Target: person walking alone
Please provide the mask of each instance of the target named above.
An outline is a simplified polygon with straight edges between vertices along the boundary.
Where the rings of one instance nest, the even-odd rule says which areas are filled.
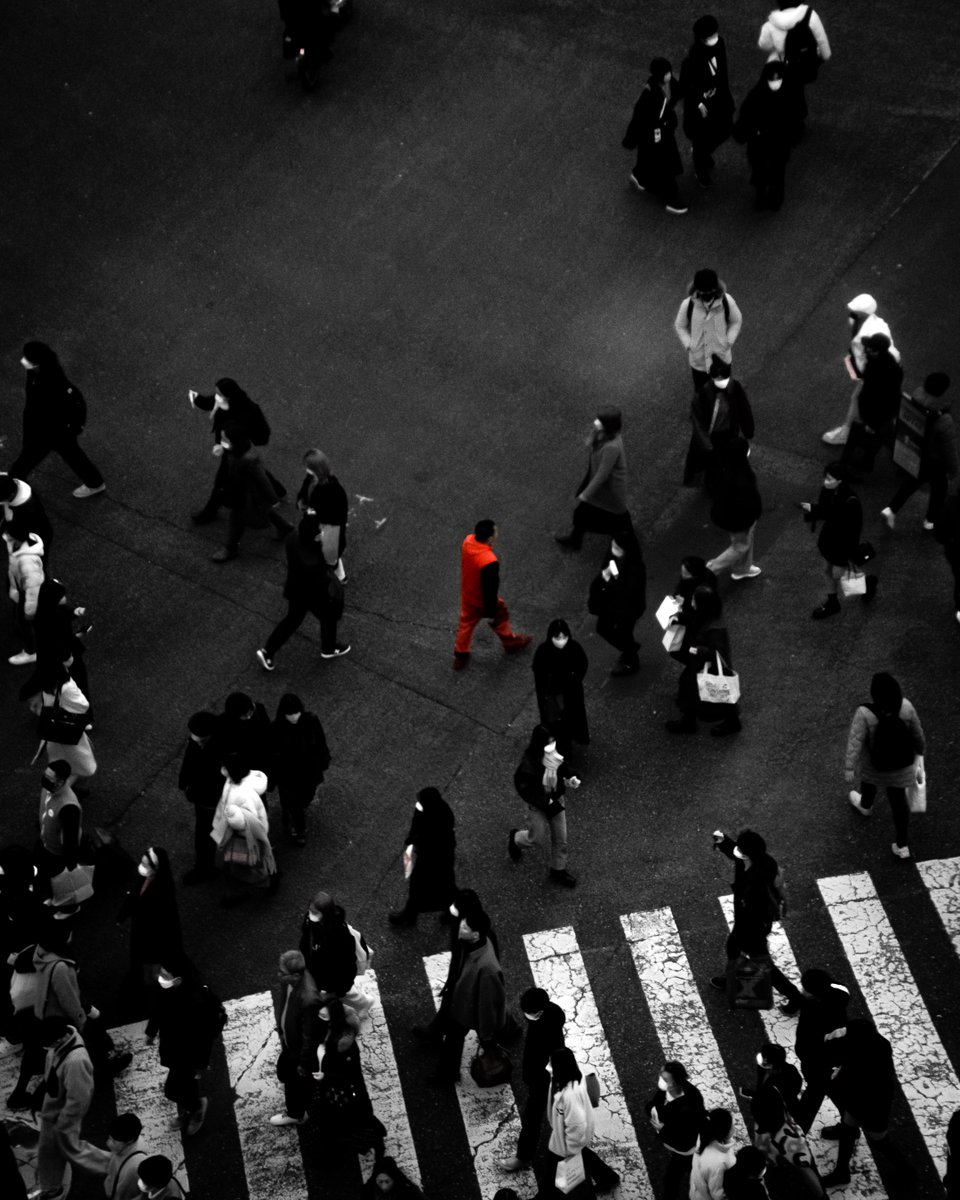
[[[743,320],[741,310],[713,268],[697,269],[687,295],[680,304],[674,323],[675,332],[687,354],[695,394],[709,379],[710,368],[716,357],[728,364],[732,362],[732,349],[740,334]]]
[[[543,726],[537,726],[514,774],[514,786],[526,804],[529,824],[526,829],[511,828],[508,838],[508,855],[516,864],[522,860],[522,851],[551,841],[549,880],[570,888],[576,886],[576,879],[567,869],[567,829],[565,808],[561,800],[568,786],[574,790],[579,788],[580,780],[565,767],[563,756],[558,752],[556,736]]]
[[[841,612],[838,594],[839,581],[844,575],[857,572],[862,561],[861,538],[863,515],[861,501],[849,483],[849,473],[842,463],[836,462],[828,465],[825,469],[822,489],[816,503],[801,502],[800,507],[814,532],[818,521],[823,521],[817,544],[824,561],[827,584],[827,597],[811,614],[812,619],[821,620]],[[876,594],[878,583],[877,575],[867,574],[863,602],[870,602]]]
[[[210,835],[215,811],[223,790],[222,757],[218,749],[215,736],[218,726],[218,717],[213,713],[202,711],[194,714],[188,719],[188,739],[178,778],[178,787],[194,810],[194,864],[183,876],[183,884],[194,885],[215,878],[217,874],[215,857],[216,847]]]
[[[723,1180],[725,1171],[734,1166],[736,1160],[732,1137],[733,1121],[731,1112],[724,1108],[714,1108],[707,1112],[705,1122],[692,1158],[689,1200],[724,1200]]]
[[[663,1181],[663,1200],[687,1200],[690,1189],[690,1175],[693,1157],[706,1116],[703,1098],[699,1089],[690,1082],[687,1070],[681,1062],[667,1061],[661,1067],[657,1082],[657,1093],[645,1104],[645,1110],[662,1146],[667,1150],[669,1157]]]
[[[585,706],[583,682],[588,666],[587,656],[579,642],[573,639],[569,626],[563,618],[555,618],[548,627],[546,638],[535,650],[532,665],[541,723],[556,734],[561,753],[567,754],[573,742],[583,745],[589,744],[589,733]]]
[[[297,950],[287,950],[280,955],[278,970],[278,983],[273,989],[274,1016],[281,1047],[276,1073],[284,1088],[284,1111],[270,1117],[270,1122],[275,1128],[303,1124],[307,1121],[307,1108],[313,1089],[313,1076],[319,1069],[318,1050],[325,1032],[319,1017],[322,996],[307,968],[303,954]]]
[[[728,632],[720,623],[722,619],[722,603],[713,583],[704,582],[695,586],[689,606],[685,613],[684,635],[680,648],[671,655],[684,666],[678,684],[676,703],[681,713],[681,717],[665,721],[667,731],[674,734],[694,734],[698,732],[700,720],[713,724],[711,736],[726,736],[741,732],[739,702],[732,704],[716,703],[700,698],[698,675],[703,667],[715,664],[719,655],[722,667],[732,670],[732,657]]]
[[[589,455],[587,471],[577,493],[577,506],[574,511],[571,531],[555,535],[555,541],[566,549],[580,549],[585,531],[609,534],[633,531],[627,503],[627,469],[622,437],[622,415],[618,408],[602,408],[594,420],[589,443]]]
[[[640,669],[639,656],[640,643],[635,639],[634,630],[636,622],[646,610],[646,569],[638,540],[631,530],[630,536],[622,535],[611,540],[609,554],[601,570],[591,583],[588,596],[588,612],[597,617],[596,630],[597,634],[621,652],[610,674],[616,677],[634,674]]]
[[[318,717],[306,711],[303,702],[295,694],[287,693],[281,697],[272,727],[274,765],[284,826],[289,837],[297,847],[307,845],[306,812],[316,793],[332,760],[323,727]]]
[[[304,454],[305,477],[297,496],[297,505],[301,512],[315,517],[319,525],[318,537],[322,550],[324,561],[335,568],[336,576],[341,584],[346,582],[346,574],[342,557],[346,547],[346,535],[349,507],[347,495],[339,480],[332,473],[328,456],[318,449],[312,448]]]
[[[404,841],[405,876],[408,882],[408,897],[403,909],[389,914],[389,922],[396,927],[415,925],[420,912],[440,911],[442,919],[456,895],[455,872],[456,837],[454,830],[455,818],[452,810],[436,788],[428,787],[418,791],[411,825]]]
[[[683,215],[689,210],[681,200],[676,178],[684,171],[674,135],[677,124],[672,66],[666,58],[658,57],[651,60],[649,78],[641,92],[622,142],[623,148],[636,151],[636,163],[629,176],[630,185],[639,192],[651,191],[671,215]]]
[[[497,524],[489,518],[477,522],[474,532],[465,538],[461,547],[460,615],[454,650],[453,670],[462,670],[469,666],[473,632],[480,621],[486,619],[508,654],[518,653],[526,649],[532,641],[532,635],[514,633],[511,629],[509,611],[499,592],[500,578],[499,561],[493,547],[499,533]]]
[[[592,1148],[595,1131],[594,1109],[599,1105],[600,1093],[595,1071],[589,1066],[581,1066],[570,1049],[561,1046],[551,1053],[552,1082],[548,1104],[548,1119],[551,1127],[545,1176],[541,1183],[540,1195],[550,1195],[556,1179],[557,1169],[562,1161],[581,1154],[584,1172],[597,1192],[611,1191],[621,1183],[618,1173],[603,1162]]]
[[[762,503],[755,476],[748,460],[750,445],[743,437],[724,442],[717,451],[717,468],[715,476],[715,496],[710,513],[714,525],[729,533],[730,547],[706,563],[707,569],[716,574],[729,567],[732,580],[751,579],[761,575],[761,568],[753,563],[754,537],[757,523],[762,512]]]
[[[130,920],[130,976],[131,992],[136,995],[151,994],[156,987],[162,964],[180,962],[184,957],[181,926],[173,877],[167,852],[163,847],[149,847],[142,855],[138,864],[136,881],[128,888],[117,917],[118,926]]]
[[[783,206],[786,166],[802,125],[796,92],[786,83],[787,67],[775,60],[766,63],[762,69],[760,79],[744,99],[733,128],[734,139],[746,147],[751,186],[755,189],[755,209],[777,211]]]
[[[755,432],[754,418],[745,389],[739,381],[732,378],[732,367],[715,354],[710,363],[709,377],[695,394],[691,404],[691,439],[684,468],[683,486],[694,486],[700,474],[705,472],[708,490],[713,487],[717,464],[717,452],[725,442],[738,438],[752,439]]]
[[[550,1000],[546,991],[538,986],[526,990],[520,998],[520,1008],[525,1020],[525,1031],[522,1058],[522,1079],[527,1089],[527,1097],[521,1116],[521,1129],[515,1154],[498,1160],[501,1171],[512,1172],[528,1168],[533,1164],[539,1144],[541,1131],[544,1121],[551,1082],[548,1068],[552,1052],[565,1046],[564,1030],[566,1015],[561,1007]]]
[[[229,509],[227,541],[224,547],[211,556],[212,562],[223,563],[237,557],[241,538],[247,526],[262,528],[269,524],[273,525],[279,538],[288,534],[295,528],[278,512],[281,496],[275,483],[268,474],[246,431],[237,422],[229,421],[224,425],[219,442],[225,461],[224,497]]]
[[[904,472],[896,493],[880,514],[889,529],[894,529],[896,515],[911,496],[925,484],[929,484],[929,498],[922,526],[925,531],[933,531],[945,504],[950,486],[955,483],[960,473],[956,424],[951,414],[952,402],[945,394],[950,384],[949,376],[941,372],[929,374],[923,385],[914,392],[912,398],[925,412],[925,423],[918,474],[913,476]]]
[[[861,419],[859,413],[859,396],[867,360],[866,344],[868,339],[880,333],[889,340],[888,351],[899,364],[900,354],[893,342],[893,337],[889,324],[878,315],[878,303],[871,294],[862,293],[853,298],[847,306],[848,323],[850,334],[849,353],[844,360],[849,376],[856,380],[851,394],[846,415],[842,424],[827,431],[822,436],[822,443],[830,445],[846,445],[853,422]]]

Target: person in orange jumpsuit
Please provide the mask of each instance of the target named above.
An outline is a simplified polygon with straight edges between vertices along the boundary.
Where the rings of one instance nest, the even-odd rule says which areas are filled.
[[[461,670],[469,665],[471,643],[474,629],[481,620],[487,619],[507,653],[518,653],[531,644],[531,635],[516,634],[511,630],[508,608],[499,593],[499,563],[492,546],[499,532],[496,524],[491,518],[478,521],[473,533],[464,538],[461,549],[461,609],[454,651],[453,670]]]

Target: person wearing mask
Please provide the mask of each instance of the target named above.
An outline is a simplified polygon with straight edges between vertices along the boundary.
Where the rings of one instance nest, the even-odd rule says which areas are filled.
[[[744,829],[733,839],[720,830],[713,833],[714,850],[718,850],[733,862],[735,871],[733,885],[733,924],[726,943],[727,968],[743,954],[755,959],[769,959],[767,940],[774,922],[782,919],[787,912],[783,877],[777,862],[767,851],[765,839],[755,831]],[[800,990],[771,962],[771,979],[774,987],[791,1002],[797,1003]],[[710,982],[713,989],[727,994],[729,977],[725,974],[712,977]]]
[[[622,414],[618,408],[601,408],[597,414],[591,431],[587,471],[577,491],[577,506],[574,511],[570,531],[555,536],[555,542],[566,548],[580,550],[585,532],[615,534],[633,530],[627,503],[627,468],[622,436]]]
[[[349,507],[347,494],[337,478],[332,473],[328,457],[320,449],[312,448],[304,454],[305,476],[297,495],[297,508],[305,515],[309,514],[318,522],[319,528],[316,537],[321,546],[324,562],[335,569],[336,576],[341,585],[347,581],[343,563]]]
[[[817,544],[824,561],[827,584],[827,598],[810,614],[814,620],[824,619],[841,612],[838,591],[839,580],[847,573],[858,571],[861,560],[860,540],[863,520],[862,504],[850,484],[848,471],[841,462],[830,463],[825,469],[822,489],[816,503],[800,502],[800,508],[814,533],[818,522],[823,521]],[[878,581],[876,574],[866,574],[866,590],[862,597],[864,602],[871,602],[877,593]]]
[[[646,569],[638,539],[632,531],[628,534],[622,534],[611,540],[609,552],[599,573],[591,583],[588,596],[588,612],[597,617],[596,630],[599,636],[620,651],[619,658],[609,673],[615,677],[635,674],[640,668],[639,655],[640,643],[635,639],[634,630],[636,622],[646,610]]]
[[[364,1078],[358,1045],[360,1021],[356,1013],[336,997],[325,997],[319,1013],[324,1033],[321,1049],[321,1077],[316,1096],[318,1124],[323,1128],[327,1151],[334,1157],[348,1157],[351,1152],[372,1153],[378,1158],[384,1155],[386,1130],[374,1113]]]
[[[674,133],[677,125],[672,66],[666,58],[658,57],[651,60],[649,77],[640,94],[622,142],[623,148],[636,151],[636,163],[629,176],[630,185],[639,192],[650,191],[664,206],[667,212],[674,215],[683,215],[689,211],[681,199],[676,178],[684,172]]]
[[[50,561],[53,538],[53,528],[40,497],[35,488],[25,481],[17,479],[11,474],[0,472],[0,533],[10,536],[14,541],[25,541],[30,533],[37,535],[43,543],[46,563]]]
[[[200,1091],[202,1073],[208,1068],[214,1045],[226,1023],[227,1017],[220,999],[194,975],[182,955],[179,960],[167,957],[161,966],[151,1014],[145,1032],[148,1045],[157,1037],[159,1062],[169,1071],[164,1086],[164,1096],[177,1105],[178,1125],[191,1138],[201,1130],[207,1114],[209,1101]]]
[[[574,790],[580,787],[580,781],[565,765],[563,756],[558,752],[556,735],[541,725],[536,727],[514,775],[515,788],[527,806],[528,827],[524,829],[512,828],[508,836],[508,855],[515,864],[521,860],[523,850],[550,842],[549,880],[570,888],[576,886],[576,878],[567,869],[567,830],[565,809],[562,798],[568,786]]]
[[[849,802],[863,817],[871,816],[878,789],[882,787],[886,789],[892,813],[896,840],[891,847],[894,856],[902,860],[909,859],[909,806],[905,790],[922,778],[922,758],[925,746],[924,734],[914,706],[904,697],[899,683],[887,672],[874,673],[871,684],[871,703],[858,705],[850,726],[845,761],[845,780],[850,787]]]
[[[781,1045],[765,1042],[757,1053],[757,1073],[755,1087],[741,1089],[741,1095],[749,1099],[754,1126],[754,1145],[766,1160],[781,1168],[786,1176],[790,1177],[804,1196],[821,1199],[824,1195],[822,1183],[809,1147],[800,1135],[799,1116],[799,1096],[803,1081],[799,1070],[786,1062],[786,1049]]]
[[[723,668],[732,669],[732,658],[728,633],[722,625],[722,603],[714,585],[700,583],[694,588],[689,611],[684,618],[684,634],[680,647],[672,656],[683,665],[677,691],[677,704],[682,716],[666,721],[665,726],[668,732],[676,734],[696,734],[701,720],[713,724],[710,735],[719,737],[737,733],[742,729],[738,704],[720,704],[700,699],[697,675],[706,663],[715,665],[719,654]]]
[[[707,1118],[702,1093],[690,1081],[685,1066],[678,1061],[666,1061],[661,1068],[657,1082],[657,1091],[645,1106],[645,1111],[661,1144],[668,1153],[668,1162],[663,1181],[663,1200],[686,1200],[689,1195],[691,1166],[699,1135]]]
[[[726,1170],[734,1165],[736,1158],[733,1148],[732,1133],[733,1120],[730,1111],[724,1108],[715,1108],[708,1111],[697,1145],[692,1158],[689,1200],[724,1200],[723,1178]]]
[[[298,950],[288,950],[279,955],[278,982],[272,990],[275,1022],[281,1048],[276,1073],[284,1088],[285,1107],[283,1112],[271,1116],[270,1123],[277,1127],[305,1124],[307,1118],[307,1108],[313,1088],[313,1075],[319,1070],[318,1051],[323,1035],[319,1014],[322,1002],[320,991],[307,969],[304,955]]]
[[[75,620],[85,616],[86,608],[72,605],[63,583],[46,573],[37,595],[37,608],[33,623],[36,640],[36,669],[21,689],[19,698],[36,706],[42,693],[44,680],[52,674],[56,674],[64,664],[69,663],[69,672],[83,695],[90,699],[90,686],[85,661],[85,637],[92,627],[88,624],[75,629]]]
[[[284,825],[289,838],[298,846],[306,846],[306,811],[316,794],[331,760],[325,733],[318,717],[306,711],[303,703],[295,694],[287,693],[280,698],[272,729],[275,773]]]
[[[436,788],[426,787],[417,793],[411,825],[404,840],[405,875],[408,882],[408,896],[403,909],[389,914],[389,921],[394,927],[415,926],[419,913],[436,911],[445,914],[456,895],[455,872],[456,838],[454,830],[455,818],[452,810]]]
[[[371,1174],[361,1189],[361,1200],[381,1200],[388,1196],[391,1200],[423,1200],[423,1193],[403,1172],[392,1157],[384,1156],[375,1160]]]
[[[83,431],[87,418],[86,403],[80,390],[69,381],[55,352],[43,342],[31,341],[24,345],[20,361],[26,372],[26,393],[23,417],[23,435],[20,453],[8,469],[10,476],[26,481],[31,473],[51,452],[57,453],[82,481],[72,494],[76,498],[88,498],[106,491],[102,475],[78,444],[78,438]]]
[[[596,1192],[613,1191],[621,1182],[619,1174],[602,1161],[591,1146],[595,1133],[594,1109],[600,1104],[600,1090],[595,1071],[590,1067],[579,1063],[570,1049],[562,1047],[553,1050],[550,1057],[552,1076],[547,1112],[550,1130],[545,1178],[541,1183],[541,1194],[549,1196],[560,1162],[582,1154],[584,1171]]]
[[[278,511],[281,498],[273,481],[268,474],[258,453],[254,452],[251,440],[243,428],[233,421],[227,421],[220,436],[220,446],[225,462],[226,475],[224,497],[229,510],[227,538],[225,546],[210,557],[215,563],[224,563],[238,556],[241,537],[247,527],[262,528],[269,524],[274,527],[277,537],[283,539],[295,529]]]
[[[138,1184],[141,1195],[147,1200],[188,1200],[187,1195],[173,1173],[173,1163],[164,1155],[152,1155],[142,1161],[138,1167]]]
[[[14,621],[23,649],[7,658],[10,664],[16,666],[32,664],[37,661],[35,623],[39,591],[44,581],[44,547],[39,535],[29,534],[25,540],[17,541],[5,532],[3,539],[8,554],[8,595],[14,607]]]
[[[707,562],[707,569],[716,574],[729,567],[733,581],[754,578],[761,574],[761,568],[753,562],[755,529],[763,508],[755,476],[748,460],[750,445],[743,437],[725,441],[717,451],[717,468],[715,478],[715,495],[710,513],[714,525],[728,533],[730,542],[729,548]]]
[[[149,1156],[142,1136],[143,1126],[139,1118],[132,1111],[117,1115],[108,1126],[107,1146],[110,1156],[104,1181],[104,1192],[107,1200],[140,1200],[137,1171],[140,1163]]]
[[[863,340],[865,362],[859,387],[858,398],[842,459],[854,473],[869,473],[873,468],[877,452],[884,446],[892,447],[901,402],[903,370],[897,358],[891,353],[889,336],[876,332]]]
[[[247,902],[256,891],[275,893],[279,885],[280,875],[269,839],[269,820],[262,797],[267,789],[267,776],[260,770],[251,770],[246,759],[238,752],[225,757],[222,770],[225,782],[212,822],[210,837],[222,853],[225,878],[236,889],[222,898],[221,907],[232,907]]]
[[[694,41],[681,67],[679,88],[684,104],[683,130],[691,142],[694,172],[698,183],[702,188],[710,188],[715,164],[713,153],[730,136],[734,107],[728,76],[725,40],[720,36],[718,22],[711,14],[698,17],[693,26]]]
[[[673,595],[680,607],[674,622],[684,627],[688,625],[694,611],[693,600],[697,587],[704,586],[716,591],[717,587],[716,576],[708,568],[704,559],[698,556],[686,556],[681,562],[679,579],[674,589]],[[676,657],[675,653],[671,656]]]
[[[683,480],[684,486],[694,486],[699,476],[705,473],[707,488],[715,486],[715,476],[718,453],[725,443],[739,438],[752,439],[755,432],[754,419],[747,395],[741,383],[733,378],[731,365],[715,354],[710,363],[709,378],[695,394],[691,406],[691,440],[685,463]]]
[[[743,101],[733,128],[733,135],[736,141],[746,146],[751,185],[755,191],[754,207],[758,210],[778,211],[783,205],[786,166],[802,126],[797,93],[793,88],[785,85],[787,70],[783,63],[773,60],[763,66],[759,80]]]
[[[820,65],[831,58],[831,49],[822,21],[811,4],[772,10],[761,28],[757,47],[768,54],[768,62],[782,62],[788,70],[788,84],[795,94],[800,118],[799,137],[808,112],[804,87],[816,80]]]
[[[461,546],[460,614],[454,649],[453,670],[462,670],[469,666],[473,632],[480,621],[486,619],[508,654],[518,653],[526,649],[532,641],[531,635],[513,633],[510,624],[509,610],[499,593],[500,579],[500,563],[492,546],[499,536],[498,526],[492,519],[483,519],[477,522],[473,534],[467,535]]]
[[[588,746],[590,738],[585,707],[583,682],[588,666],[587,656],[580,643],[573,639],[568,623],[561,617],[550,622],[544,641],[535,650],[532,665],[541,724],[556,734],[561,753],[567,754],[573,742]]]
[[[194,864],[182,877],[183,884],[194,885],[216,878],[216,846],[211,837],[213,819],[223,788],[222,762],[215,738],[218,722],[217,715],[201,710],[188,719],[188,739],[178,777],[178,787],[194,810]]]
[[[681,344],[686,351],[692,375],[694,394],[709,380],[710,368],[716,357],[729,365],[732,361],[732,349],[739,336],[742,326],[742,311],[712,268],[697,269],[687,295],[680,304],[674,323],[674,329]]]
[[[330,994],[342,999],[351,993],[357,973],[357,944],[347,923],[344,909],[326,891],[318,891],[312,899],[302,921],[299,948],[305,957],[306,967],[321,993]]]
[[[768,1158],[762,1151],[753,1146],[745,1146],[736,1151],[735,1163],[724,1171],[722,1186],[726,1200],[769,1200],[769,1194],[764,1179],[768,1166]]]
[[[180,961],[184,956],[181,927],[174,882],[167,851],[161,847],[149,847],[140,857],[135,881],[128,888],[117,916],[118,926],[130,920],[130,980],[134,994],[142,995],[155,989],[162,964]]]
[[[809,968],[802,973],[800,994],[793,1001],[780,1006],[781,1011],[789,1015],[799,1014],[794,1048],[806,1086],[800,1100],[797,1113],[798,1121],[805,1132],[810,1129],[828,1092],[832,1067],[825,1053],[825,1035],[833,1029],[845,1024],[846,1012],[850,999],[849,989],[835,981],[827,971],[819,968]]]
[[[859,419],[858,401],[867,360],[866,339],[880,333],[889,339],[889,352],[896,361],[900,362],[900,353],[894,344],[889,324],[878,315],[878,303],[872,295],[864,293],[852,298],[847,307],[848,324],[850,335],[849,353],[844,360],[848,373],[856,381],[852,391],[846,416],[842,424],[825,432],[821,439],[827,445],[843,445],[847,442],[852,424]]]
[[[522,1080],[527,1089],[527,1097],[521,1116],[521,1129],[515,1154],[498,1160],[501,1171],[512,1172],[531,1167],[536,1156],[549,1095],[550,1079],[548,1068],[553,1051],[565,1045],[564,1029],[566,1016],[562,1008],[550,1000],[545,990],[536,986],[524,992],[519,1002],[525,1026],[522,1060]]]
[[[914,392],[911,399],[924,410],[925,420],[918,473],[915,477],[905,472],[901,472],[901,481],[896,493],[880,514],[889,529],[894,529],[896,515],[911,496],[925,484],[929,484],[929,498],[922,526],[925,531],[933,531],[946,503],[949,488],[955,483],[960,473],[956,426],[951,413],[952,401],[945,395],[950,384],[949,376],[940,371],[927,376],[923,385]],[[861,411],[863,407],[863,397],[861,393]]]

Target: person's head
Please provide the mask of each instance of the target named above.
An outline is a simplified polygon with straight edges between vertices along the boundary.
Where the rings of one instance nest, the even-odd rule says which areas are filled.
[[[170,1159],[162,1155],[151,1155],[141,1161],[137,1169],[139,1191],[149,1198],[158,1196],[169,1183],[173,1177],[173,1165]]]
[[[520,998],[520,1009],[527,1021],[536,1021],[541,1017],[549,1002],[549,998],[545,990],[539,987],[533,987],[526,990]]]
[[[758,1066],[765,1070],[771,1070],[775,1071],[782,1070],[786,1063],[786,1051],[783,1046],[766,1041],[760,1048],[757,1054],[756,1059]]]
[[[142,1133],[142,1124],[138,1116],[130,1111],[116,1116],[111,1122],[108,1128],[107,1141],[107,1147],[112,1153],[116,1153],[124,1147],[136,1141]]]
[[[488,934],[491,923],[478,895],[473,889],[458,889],[454,902],[450,907],[451,914],[459,920],[458,933],[459,939],[468,942],[477,942]]]
[[[187,726],[190,739],[200,745],[204,745],[215,731],[217,724],[217,719],[216,715],[207,711],[200,711],[195,713],[188,719]]]
[[[866,293],[861,293],[848,303],[848,316],[851,323],[855,328],[859,328],[867,317],[876,314],[878,305],[874,297]]]
[[[896,679],[887,672],[879,672],[874,674],[871,683],[871,698],[880,712],[889,715],[895,715],[899,714],[903,699],[902,689]]]
[[[371,1175],[376,1191],[381,1194],[389,1195],[395,1191],[398,1185],[403,1183],[404,1177],[400,1169],[393,1158],[389,1156],[383,1156],[374,1163]]]
[[[733,852],[736,857],[750,864],[762,858],[766,852],[766,843],[764,838],[758,833],[750,829],[744,829],[739,832],[736,841]]]
[[[478,521],[475,526],[474,531],[474,536],[476,541],[486,544],[491,544],[496,538],[498,531],[496,523],[492,519],[486,518]]]
[[[42,771],[41,784],[44,789],[52,792],[57,790],[65,784],[71,773],[71,766],[66,760],[58,759],[48,763]]]
[[[247,394],[236,381],[228,377],[224,377],[217,380],[215,386],[216,395],[222,408],[229,410],[245,406],[251,406],[252,402]]]
[[[650,81],[657,86],[663,87],[667,85],[672,78],[672,67],[670,61],[663,57],[655,57],[650,63]]]
[[[841,462],[837,461],[829,464],[825,467],[824,472],[823,486],[828,490],[836,490],[849,479],[849,474],[845,465]]]
[[[326,454],[317,448],[311,448],[304,454],[303,459],[305,470],[319,482],[324,483],[330,478],[331,472],[330,462]]]
[[[816,999],[823,999],[827,997],[834,981],[832,977],[826,970],[819,968],[809,968],[802,973],[800,980],[801,988],[807,995]]]
[[[872,360],[889,351],[892,343],[890,338],[885,334],[877,332],[862,339],[862,344],[868,358]]]
[[[949,375],[944,372],[934,372],[927,375],[924,381],[923,388],[926,394],[931,397],[938,400],[942,398],[950,386],[951,381]]]
[[[568,623],[562,618],[556,618],[550,622],[547,631],[547,638],[552,645],[557,649],[562,649],[571,641],[571,632]]]
[[[690,294],[708,304],[720,296],[722,289],[717,272],[710,268],[700,268],[695,273]]]
[[[701,556],[687,556],[681,561],[680,570],[681,578],[687,580],[693,580],[708,579],[707,572],[706,562]]]
[[[224,757],[222,770],[226,777],[232,784],[238,784],[250,774],[250,765],[246,756],[238,751],[232,751]]]
[[[620,409],[613,407],[605,407],[598,410],[595,420],[595,430],[606,440],[612,440],[622,431],[622,414]]]
[[[707,1111],[700,1140],[700,1149],[701,1153],[711,1142],[725,1142],[729,1140],[732,1132],[733,1119],[730,1111],[725,1108],[715,1108]]]
[[[540,761],[547,746],[556,741],[555,736],[546,725],[536,725],[533,730],[528,744],[527,753],[532,760],[536,762]]]
[[[767,89],[771,92],[778,92],[783,88],[785,72],[784,64],[778,60],[773,60],[765,63],[761,73],[761,79],[766,85]]]
[[[729,385],[732,374],[732,369],[731,365],[723,360],[719,355],[712,354],[709,374],[714,386],[722,390],[726,389]]]
[[[722,603],[715,588],[706,583],[696,585],[691,598],[692,606],[698,617],[704,623],[720,618],[722,611]]]
[[[76,1031],[75,1027],[62,1016],[50,1016],[41,1021],[38,1030],[38,1041],[45,1049],[56,1045],[72,1036]]]
[[[166,850],[161,847],[149,847],[142,855],[137,868],[139,875],[145,879],[171,879],[172,875],[168,856]]]
[[[314,894],[308,907],[307,918],[313,924],[331,923],[337,910],[332,897],[327,891],[319,891]]]
[[[550,1057],[554,1091],[558,1092],[569,1084],[579,1082],[582,1076],[573,1051],[566,1047],[560,1047],[552,1051]]]
[[[696,40],[708,46],[715,46],[719,39],[719,26],[715,17],[711,15],[703,15],[694,22],[693,33]]]
[[[55,352],[45,343],[38,341],[29,341],[23,346],[20,363],[29,371],[47,372],[52,371],[61,371],[59,360]]]
[[[306,964],[304,956],[299,950],[286,950],[279,956],[278,965],[278,977],[283,983],[297,984],[302,978],[306,969]]]
[[[414,809],[434,825],[452,829],[455,822],[454,814],[448,803],[437,788],[428,786],[418,791]]]
[[[278,702],[277,715],[277,721],[283,719],[292,724],[297,724],[305,711],[305,706],[299,697],[291,693],[284,693]]]
[[[252,443],[243,426],[233,421],[227,421],[223,428],[220,440],[222,447],[238,457],[244,455],[252,448]]]
[[[253,717],[255,710],[255,705],[250,696],[244,693],[237,692],[228,695],[224,703],[224,713],[231,721],[239,721],[248,720]]]
[[[768,1162],[766,1154],[755,1146],[745,1146],[736,1151],[736,1166],[742,1178],[753,1180],[762,1179],[766,1171]]]
[[[688,1081],[688,1072],[683,1064],[675,1060],[668,1060],[663,1065],[659,1073],[658,1086],[663,1090],[670,1090],[676,1088],[682,1088]]]

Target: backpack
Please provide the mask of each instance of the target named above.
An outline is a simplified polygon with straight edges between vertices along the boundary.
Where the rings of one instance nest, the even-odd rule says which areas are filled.
[[[869,738],[869,758],[872,765],[880,771],[898,770],[909,766],[915,761],[916,749],[911,732],[899,715],[880,714],[873,705],[866,705],[879,719]]]
[[[816,80],[821,62],[817,41],[810,28],[811,17],[813,12],[812,5],[808,5],[804,17],[786,33],[784,49],[784,59],[796,80],[802,84],[809,84]]]
[[[354,940],[356,951],[356,966],[358,975],[362,975],[366,973],[372,961],[373,952],[369,947],[363,935],[352,926],[346,925]]]
[[[726,292],[722,292],[721,299],[726,325],[729,325],[730,317],[730,311],[728,299]],[[688,331],[691,329],[693,308],[694,308],[695,298],[691,296],[687,309],[686,322]]]

